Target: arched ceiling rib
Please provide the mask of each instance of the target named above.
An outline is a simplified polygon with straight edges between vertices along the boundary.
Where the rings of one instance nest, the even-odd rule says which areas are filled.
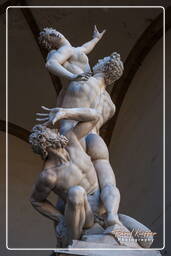
[[[21,10],[31,31],[36,42],[38,47],[39,47],[41,53],[44,60],[46,60],[47,53],[41,46],[38,41],[38,36],[41,29],[39,27],[30,9],[31,8],[21,8]],[[27,2],[24,0],[10,0],[4,3],[5,4],[0,5],[0,15],[4,13],[5,13],[7,7],[10,6],[14,6],[18,4],[22,5],[23,6],[28,6]],[[62,87],[62,85],[59,77],[55,76],[50,73],[49,74],[50,76],[55,90],[56,92],[57,95]]]
[[[46,60],[47,53],[44,48],[42,48],[38,41],[38,37],[39,33],[41,30],[38,25],[30,9],[31,8],[21,8],[21,10],[31,31],[32,31],[33,36],[39,48],[44,60]],[[59,77],[55,76],[50,73],[49,74],[50,76],[55,90],[56,92],[57,95],[62,87],[62,85]],[[21,2],[26,6],[27,6],[26,0]]]
[[[5,13],[6,9],[8,6],[16,5],[21,1],[19,0],[9,0],[4,3],[0,5],[0,15],[4,13]]]
[[[10,122],[8,122],[8,133],[17,137],[23,140],[28,143],[28,139],[30,132],[27,130],[17,125]],[[0,120],[0,131],[6,132],[6,121],[2,120]]]

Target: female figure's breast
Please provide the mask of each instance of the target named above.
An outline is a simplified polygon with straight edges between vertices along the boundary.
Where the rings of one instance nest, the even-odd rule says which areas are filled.
[[[80,49],[76,48],[75,47],[74,52],[70,59],[64,63],[64,67],[69,71],[75,74],[81,74],[79,73],[89,72],[90,70],[89,61],[87,55],[79,50]]]

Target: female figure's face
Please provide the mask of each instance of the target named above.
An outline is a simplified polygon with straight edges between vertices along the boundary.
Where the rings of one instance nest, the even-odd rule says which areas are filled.
[[[68,41],[61,33],[55,34],[51,33],[53,34],[49,34],[47,37],[47,40],[49,44],[50,44],[52,49],[57,49],[62,46],[66,44]]]

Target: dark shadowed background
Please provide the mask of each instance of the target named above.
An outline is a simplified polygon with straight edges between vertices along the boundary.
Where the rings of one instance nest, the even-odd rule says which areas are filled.
[[[32,153],[30,146],[27,142],[27,137],[32,127],[35,123],[35,112],[40,111],[41,104],[52,108],[55,104],[57,93],[62,82],[51,77],[45,68],[44,61],[45,52],[41,51],[36,41],[37,33],[44,27],[54,27],[65,35],[74,46],[78,46],[91,39],[94,23],[101,30],[105,28],[107,32],[104,37],[89,56],[91,66],[95,64],[98,59],[108,55],[114,51],[119,52],[125,64],[125,72],[122,79],[109,89],[112,98],[116,105],[117,110],[116,117],[105,126],[101,132],[109,147],[111,163],[115,172],[117,183],[121,193],[121,199],[120,212],[130,215],[149,227],[158,234],[152,247],[159,248],[163,247],[163,73],[162,8],[106,8],[48,8],[44,9],[38,8],[24,9],[10,8],[8,12],[9,18],[8,43],[9,41],[8,97],[9,103],[8,107],[9,119],[9,183],[8,187],[9,197],[9,208],[8,247],[13,248],[49,248],[55,247],[55,235],[51,221],[38,214],[31,206],[28,200],[33,184],[41,168],[42,163],[38,156]],[[0,192],[4,195],[5,165],[5,153],[4,149],[5,143],[4,123],[5,117],[5,96],[1,101],[2,105],[1,122],[1,142],[2,158],[1,165],[2,167]],[[2,242],[2,255],[49,255],[48,251],[40,252],[10,252],[5,249]],[[166,50],[166,67],[169,67],[169,44],[171,40],[170,21],[168,18],[166,37],[167,41]],[[1,224],[3,232],[0,234],[1,240],[4,241],[5,221],[5,214],[2,210]],[[0,22],[5,33],[5,14],[1,13]],[[170,212],[170,200],[169,197],[166,201],[166,217]],[[4,78],[2,75],[2,96],[5,92]],[[0,46],[2,50],[5,46],[5,41],[1,39]],[[1,203],[1,209],[5,209],[5,202],[4,197]],[[49,1],[47,5],[54,5],[57,1]],[[5,62],[1,62],[1,69],[5,70]],[[1,59],[4,58],[4,51],[1,50]],[[29,1],[29,5],[35,4],[36,1]],[[170,74],[167,73],[166,79],[170,79]],[[52,195],[51,199],[54,203],[55,199]],[[166,96],[170,94],[169,88]],[[171,104],[167,101],[167,107]],[[157,1],[159,6],[161,1]],[[168,157],[168,167],[170,162]]]

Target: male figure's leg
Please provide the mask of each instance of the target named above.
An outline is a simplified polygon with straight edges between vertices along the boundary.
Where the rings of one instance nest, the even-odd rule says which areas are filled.
[[[99,135],[95,134],[89,134],[86,139],[86,150],[88,154],[91,158],[98,176],[100,186],[101,190],[101,198],[105,208],[107,212],[107,225],[121,224],[118,217],[118,211],[120,200],[120,193],[117,187],[116,186],[116,182],[114,173],[109,161],[109,154],[108,149],[105,143],[101,137]]]
[[[65,219],[66,225],[68,229],[68,235],[69,242],[70,244],[73,239],[79,239],[81,235],[83,227],[89,227],[93,225],[94,221],[94,217],[87,199],[87,195],[85,190],[83,187],[79,186],[75,186],[75,187],[70,188],[68,192],[68,196],[66,205],[65,210]]]

